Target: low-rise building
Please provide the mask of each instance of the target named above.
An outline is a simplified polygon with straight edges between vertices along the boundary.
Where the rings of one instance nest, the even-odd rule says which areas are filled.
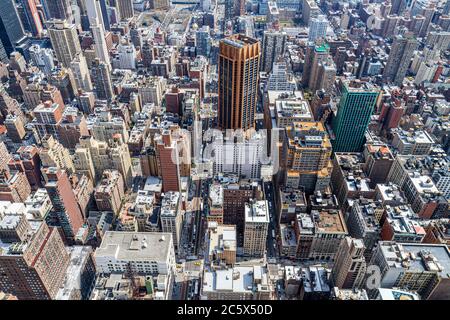
[[[264,266],[257,265],[253,266],[236,266],[233,268],[221,270],[209,271],[205,271],[203,277],[203,284],[201,292],[202,299],[209,300],[268,300],[272,299],[273,293],[273,289],[270,283],[267,268]]]
[[[235,264],[236,260],[237,243],[236,236],[236,226],[232,225],[218,225],[217,222],[209,222],[209,259],[211,263],[219,266],[223,264],[232,266]]]

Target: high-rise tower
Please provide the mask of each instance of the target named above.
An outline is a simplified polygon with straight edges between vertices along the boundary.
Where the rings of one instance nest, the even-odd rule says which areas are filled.
[[[279,56],[283,56],[285,49],[285,45],[287,36],[285,32],[271,31],[265,31],[264,34],[262,46],[262,58],[261,71],[269,72],[272,70],[273,64]]]
[[[55,167],[51,167],[43,170],[43,172],[46,177],[47,183],[45,187],[53,205],[53,216],[51,217],[61,228],[66,239],[69,243],[73,243],[75,235],[76,235],[79,229],[83,224],[83,215],[79,207],[70,182],[65,172]]]
[[[418,41],[411,35],[397,35],[394,39],[389,55],[388,60],[384,69],[383,76],[383,80],[387,82],[391,82],[396,85],[400,85],[403,81],[406,74],[415,50],[417,49],[418,45]]]
[[[109,54],[105,38],[105,29],[103,25],[102,3],[98,0],[86,0],[86,7],[88,15],[91,31],[92,32],[95,44],[95,49],[96,55],[98,59],[106,64],[110,69],[110,61]]]
[[[220,42],[219,67],[219,89],[218,120],[219,126],[223,129],[242,129],[246,130],[253,127],[256,109],[259,74],[260,50],[260,45],[259,41],[243,35],[234,35],[225,39]]]
[[[334,152],[356,152],[361,151],[364,143],[365,133],[369,123],[379,95],[379,90],[370,84],[365,82],[356,81],[344,82],[342,88],[342,96],[339,103],[337,114],[332,123],[332,127],[334,135],[332,142]]]
[[[76,57],[75,56],[81,52],[81,47],[75,25],[74,24],[70,24],[65,20],[50,20],[47,24],[51,42],[53,48],[55,52],[57,58],[59,62],[66,68],[70,68],[72,60]]]

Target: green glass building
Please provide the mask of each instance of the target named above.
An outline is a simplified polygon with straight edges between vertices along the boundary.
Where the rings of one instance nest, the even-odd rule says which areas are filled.
[[[353,81],[351,82],[343,83],[342,96],[340,100],[336,117],[333,119],[332,124],[333,135],[332,144],[334,152],[357,152],[362,151],[365,140],[365,133],[370,121],[370,118],[373,112],[380,92],[377,88],[368,83]]]

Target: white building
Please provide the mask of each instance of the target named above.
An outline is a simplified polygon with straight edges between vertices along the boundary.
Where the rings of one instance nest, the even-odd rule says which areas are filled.
[[[202,291],[202,300],[225,300],[229,299],[238,300],[266,300],[271,298],[272,289],[270,282],[267,268],[260,266],[240,266],[223,270],[210,271],[204,272]]]
[[[125,273],[130,270],[140,275],[164,275],[171,276],[175,266],[175,257],[173,245],[172,233],[163,233],[141,232],[107,231],[104,236],[101,244],[94,254],[97,272],[109,274],[112,273]]]
[[[261,173],[261,165],[270,163],[264,155],[267,148],[266,145],[267,141],[265,132],[254,132],[250,138],[246,138],[242,133],[236,133],[236,140],[231,137],[226,137],[222,138],[220,134],[213,138],[213,142],[205,148],[204,157],[211,157],[213,164],[214,174],[221,173],[234,173],[240,176],[245,176],[245,178],[259,178]]]
[[[161,211],[160,216],[162,231],[173,234],[174,248],[178,250],[179,243],[181,239],[182,223],[183,219],[180,206],[181,206],[181,196],[180,192],[169,191],[164,194],[161,205]]]
[[[86,59],[82,53],[79,53],[74,59],[71,63],[70,66],[74,76],[76,84],[78,89],[89,92],[93,90],[93,87],[89,72],[88,66],[86,60]]]
[[[96,55],[99,60],[103,62],[110,68],[110,60],[105,38],[105,30],[103,24],[103,18],[99,0],[86,0],[86,7],[90,25],[90,28],[93,35],[95,45],[95,49]]]
[[[39,45],[35,44],[29,48],[29,52],[31,59],[36,66],[43,72],[47,75],[51,73],[53,68],[55,67],[53,55],[53,50],[48,48],[41,48]]]
[[[135,47],[131,44],[125,45],[127,44],[120,44],[117,48],[118,53],[117,58],[115,61],[115,67],[119,69],[129,69],[133,70],[136,69],[136,52]]]

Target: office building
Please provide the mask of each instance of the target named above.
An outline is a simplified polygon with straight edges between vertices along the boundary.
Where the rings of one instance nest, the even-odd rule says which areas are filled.
[[[228,269],[211,271],[205,271],[203,275],[203,281],[201,289],[201,296],[202,300],[259,300],[272,299],[274,289],[273,289],[269,279],[268,269],[264,266],[254,265],[256,266],[237,266]]]
[[[66,20],[71,23],[73,18],[72,15],[72,10],[70,0],[43,0],[42,3],[44,9],[45,15],[47,20],[55,19]]]
[[[20,0],[20,4],[22,7],[24,15],[23,24],[24,29],[29,32],[35,37],[40,37],[43,31],[43,27],[42,23],[36,4],[35,0]]]
[[[63,282],[54,300],[89,300],[92,291],[95,283],[96,273],[95,264],[93,258],[93,249],[89,246],[74,246],[65,248],[69,251],[70,258]]]
[[[105,29],[103,23],[103,19],[102,6],[101,1],[97,0],[86,0],[86,8],[89,20],[90,28],[93,35],[96,57],[107,66],[108,70],[111,68],[110,63],[109,53],[106,41],[106,36]]]
[[[78,90],[89,92],[93,90],[93,86],[91,80],[87,63],[85,56],[81,52],[75,56],[70,65],[75,81],[77,89]]]
[[[219,64],[218,121],[220,129],[242,129],[246,130],[254,127],[256,109],[258,86],[260,54],[260,46],[259,41],[242,35],[235,35],[221,41],[219,47]]]
[[[69,175],[75,172],[73,163],[72,158],[69,151],[50,135],[45,135],[42,139],[42,148],[40,151],[40,155],[41,163],[43,167],[56,167],[60,169],[65,170]]]
[[[365,139],[365,134],[372,114],[376,106],[379,94],[379,90],[369,83],[365,82],[350,81],[342,84],[342,95],[339,104],[337,113],[332,123],[333,136],[332,139],[333,151],[338,152],[357,152],[362,150]]]
[[[342,243],[337,255],[336,260],[331,273],[331,277],[333,285],[339,288],[348,289],[358,289],[362,287],[366,274],[366,263],[364,255],[365,248],[362,239],[354,239],[350,237],[346,237]]]
[[[15,49],[16,44],[25,36],[25,33],[16,8],[13,0],[5,0],[0,2],[0,41],[4,51],[0,53],[0,60],[5,61]]]
[[[48,227],[45,222],[39,222],[30,233],[29,238],[9,243],[3,243],[0,253],[0,271],[3,275],[0,278],[0,291],[4,291],[15,295],[19,300],[43,300],[54,299],[63,283],[64,278],[69,262],[69,256],[57,228]],[[18,221],[19,215],[5,215],[0,222],[0,229],[3,227],[8,227],[15,230],[19,227]]]
[[[71,67],[71,63],[77,55],[81,53],[81,48],[75,24],[70,24],[65,20],[51,20],[47,22],[47,27],[53,49],[55,53],[57,59],[60,64],[64,67],[69,68]]]
[[[211,145],[211,154],[207,154],[213,162],[213,170],[214,174],[222,173],[229,174],[235,174],[248,179],[259,179],[261,176],[261,168],[264,161],[266,164],[270,161],[265,153],[267,140],[267,133],[263,131],[258,131],[252,132],[251,136],[246,136],[243,132],[236,131],[234,136],[228,136],[222,137],[219,133],[218,137],[215,137]],[[274,163],[279,160],[276,155],[272,161]]]
[[[55,66],[52,49],[48,48],[43,48],[38,45],[39,44],[33,44],[29,49],[29,53],[30,57],[36,67],[37,66],[45,75],[51,74],[52,71]]]
[[[181,201],[182,201],[180,192],[169,191],[164,193],[161,204],[161,208],[160,217],[162,232],[166,232],[172,234],[174,249],[178,251],[181,238],[182,227],[183,221],[183,214],[181,211]]]
[[[319,16],[311,18],[310,20],[308,37],[308,41],[316,42],[315,41],[316,39],[321,38],[325,38],[325,37],[327,33],[328,23],[329,23],[325,15],[319,15]]]
[[[310,214],[302,213],[297,215],[296,221],[294,223],[295,236],[297,243],[297,259],[325,262],[334,262],[342,242],[348,233],[347,228],[342,213],[339,209],[322,209],[320,210],[312,210]]]
[[[196,37],[197,55],[201,55],[206,57],[210,57],[211,52],[212,40],[210,34],[210,30],[209,26],[205,25],[196,32]]]
[[[42,187],[41,180],[41,162],[39,154],[39,149],[35,146],[21,146],[16,152],[8,163],[9,170],[16,170],[25,173],[27,179],[29,183],[32,190],[35,190]]]
[[[383,73],[383,80],[389,83],[392,83],[396,85],[401,85],[405,77],[415,50],[418,48],[418,41],[411,35],[399,35],[395,36]]]
[[[119,171],[115,170],[105,170],[103,172],[101,181],[97,185],[94,192],[94,196],[98,211],[108,211],[113,212],[116,216],[119,215],[125,191],[124,188],[124,184],[122,176]]]
[[[133,17],[134,15],[134,11],[133,0],[117,0],[115,1],[119,12],[120,18],[121,20],[125,20]]]
[[[242,246],[245,221],[245,203],[249,202],[252,199],[262,199],[262,192],[258,181],[246,179],[240,179],[237,177],[228,177],[221,182],[224,189],[224,207],[223,211],[224,215],[223,219],[223,223],[229,225],[237,225],[238,241]]]
[[[103,170],[118,170],[121,174],[124,180],[125,185],[127,189],[131,187],[133,174],[130,155],[128,145],[124,143],[120,135],[116,135],[108,142],[98,141],[89,136],[80,138],[80,142],[76,149],[74,160],[74,165],[77,172],[82,173],[90,177],[93,176],[93,181],[96,182],[100,180]]]
[[[268,202],[264,200],[258,201],[251,201],[245,204],[244,247],[244,256],[261,257],[265,254],[269,223],[269,219]]]
[[[385,241],[379,243],[370,263],[379,266],[381,273],[381,288],[406,290],[418,292],[422,299],[437,300],[448,300],[450,293],[449,287],[450,285],[448,268],[450,268],[450,251],[446,245],[438,244],[407,244]]]
[[[31,188],[29,183],[26,177],[25,173],[18,171],[9,171],[9,168],[0,172],[0,201],[24,202],[31,192]]]
[[[92,62],[91,71],[92,78],[94,87],[94,91],[97,97],[97,99],[104,100],[111,102],[115,95],[114,94],[111,77],[109,66],[105,63],[101,61],[97,58]]]
[[[107,231],[104,236],[100,247],[96,249],[94,255],[97,272],[108,274],[114,273],[125,274],[134,273],[138,275],[164,275],[171,278],[175,268],[175,256],[172,237],[172,233],[146,232],[125,232]]]
[[[23,118],[16,115],[14,115],[8,114],[4,122],[7,131],[7,135],[11,140],[12,142],[17,143],[21,143],[23,138],[25,137],[26,133]]]
[[[213,266],[220,266],[224,264],[226,265],[233,266],[236,261],[237,240],[236,229],[236,225],[223,225],[216,222],[210,222],[208,225],[209,238],[209,242],[208,246],[209,250],[209,260]]]
[[[303,0],[302,3],[302,18],[303,24],[308,27],[310,23],[312,18],[315,17],[319,16],[321,13],[321,11],[317,4],[315,0]]]
[[[269,30],[264,32],[262,46],[262,62],[260,67],[261,71],[270,72],[272,69],[274,63],[279,57],[284,55],[286,44],[287,35],[283,32]]]
[[[285,177],[285,184],[287,188],[300,189],[307,193],[311,193],[315,191],[324,191],[328,186],[331,178],[332,164],[330,159],[331,155],[331,144],[325,129],[321,122],[294,122],[291,126],[286,128],[285,148],[283,156],[285,160],[284,166],[286,170]]]
[[[66,172],[54,167],[53,167],[43,169],[43,173],[46,177],[47,182],[45,187],[50,197],[53,207],[50,219],[52,222],[56,222],[56,225],[60,226],[64,235],[66,241],[70,244],[74,242],[75,236],[84,223],[82,213],[77,203],[77,200]]]
[[[155,137],[156,151],[158,166],[160,169],[161,176],[163,184],[163,192],[172,191],[180,191],[180,161],[178,155],[178,147],[176,141],[174,140],[170,131],[167,130],[162,132],[162,135]]]

